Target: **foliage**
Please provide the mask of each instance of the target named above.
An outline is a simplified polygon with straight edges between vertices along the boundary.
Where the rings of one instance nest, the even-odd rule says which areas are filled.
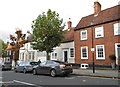
[[[50,53],[51,51],[52,53],[53,48],[60,45],[60,43],[63,39],[64,38],[64,34],[63,29],[64,29],[64,25],[62,25],[63,23],[63,19],[61,19],[59,18],[59,14],[54,11],[52,11],[49,9],[45,15],[45,12],[44,12],[40,15],[38,16],[36,20],[33,21],[32,26],[33,31],[32,42],[36,42],[32,44],[34,49],[36,49],[40,51],[46,51],[47,55]],[[49,59],[48,56],[47,57],[47,59]]]
[[[7,55],[7,53],[5,49],[6,49],[6,43],[5,45],[4,41],[0,40],[0,55],[2,55],[2,57],[6,57]]]
[[[116,60],[116,58],[115,54],[111,54],[110,56],[109,54],[109,58],[114,61]]]

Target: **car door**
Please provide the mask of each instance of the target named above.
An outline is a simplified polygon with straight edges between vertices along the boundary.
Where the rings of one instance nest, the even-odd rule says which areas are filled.
[[[46,62],[45,60],[44,62],[40,63],[36,69],[38,74],[44,74],[44,69]]]
[[[21,63],[19,64],[17,64],[16,67],[16,71],[21,71]]]
[[[18,67],[19,71],[23,71],[24,67],[24,63],[22,63],[24,62],[20,63]]]
[[[50,73],[51,65],[52,65],[52,61],[49,60],[49,62],[48,60],[44,66],[44,73],[49,74]]]

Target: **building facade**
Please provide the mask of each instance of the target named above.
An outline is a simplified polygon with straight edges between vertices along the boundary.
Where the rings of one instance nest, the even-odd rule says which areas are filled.
[[[27,60],[39,61],[40,58],[41,61],[45,61],[46,59],[46,52],[45,51],[41,52],[37,50],[34,50],[30,42],[29,43],[25,43],[23,47],[20,48],[19,56],[19,60],[22,61],[29,61]]]
[[[75,57],[74,52],[75,54],[74,47],[74,27],[72,27],[72,22],[70,21],[68,21],[68,29],[65,30],[65,33],[64,40],[60,45],[60,46],[53,48],[53,53],[52,51],[50,58],[51,56],[51,60],[58,60],[70,63],[75,63]]]
[[[118,65],[119,56],[120,52],[120,16],[118,12],[119,12],[120,5],[115,6],[104,10],[101,10],[101,4],[97,1],[95,2],[94,3],[94,14],[92,14],[82,18],[77,25],[74,32],[75,51],[75,63],[80,64],[85,63],[90,65],[94,64],[92,63],[94,62],[96,66],[109,66],[111,65],[111,61],[108,55],[115,54],[117,58],[116,59],[116,64]]]

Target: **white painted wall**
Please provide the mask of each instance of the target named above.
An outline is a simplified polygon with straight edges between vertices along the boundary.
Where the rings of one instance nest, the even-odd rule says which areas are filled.
[[[60,45],[59,47],[55,47],[53,50],[53,51],[50,55],[51,60],[58,60],[62,61],[62,50]],[[52,56],[52,53],[57,53],[57,57],[56,58]]]
[[[70,48],[74,48],[74,43],[74,41],[66,43],[60,43],[62,44],[58,47],[55,47],[53,51],[50,56],[51,58],[51,60],[57,60],[64,61],[64,51],[68,51],[68,63],[75,63],[75,54],[74,56],[74,57],[71,58],[70,55]],[[52,53],[57,53],[57,58],[55,58],[57,59],[53,58]],[[74,49],[74,53],[75,53],[75,49]]]
[[[40,52],[37,50],[35,50],[33,49],[31,44],[30,43],[26,43],[23,48],[22,46],[20,49],[19,56],[19,60],[24,60],[22,61],[31,60],[38,61],[40,59],[42,61],[46,60],[46,52],[45,51],[41,52]],[[23,56],[23,54],[24,54],[24,55]]]

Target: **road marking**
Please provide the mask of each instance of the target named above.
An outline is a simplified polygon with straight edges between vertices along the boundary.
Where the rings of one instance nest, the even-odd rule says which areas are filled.
[[[13,82],[15,82],[27,85],[35,86],[37,85],[29,83],[16,80],[13,80]]]
[[[89,78],[93,78],[97,79],[95,78],[100,79],[107,79],[112,80],[110,79],[115,80],[120,80],[116,78],[110,78],[98,77],[91,77]]]
[[[65,79],[75,79],[75,77],[65,77]]]
[[[81,80],[84,82],[86,82],[86,80]]]
[[[0,84],[7,83],[15,83],[12,81],[4,82],[0,81]]]

